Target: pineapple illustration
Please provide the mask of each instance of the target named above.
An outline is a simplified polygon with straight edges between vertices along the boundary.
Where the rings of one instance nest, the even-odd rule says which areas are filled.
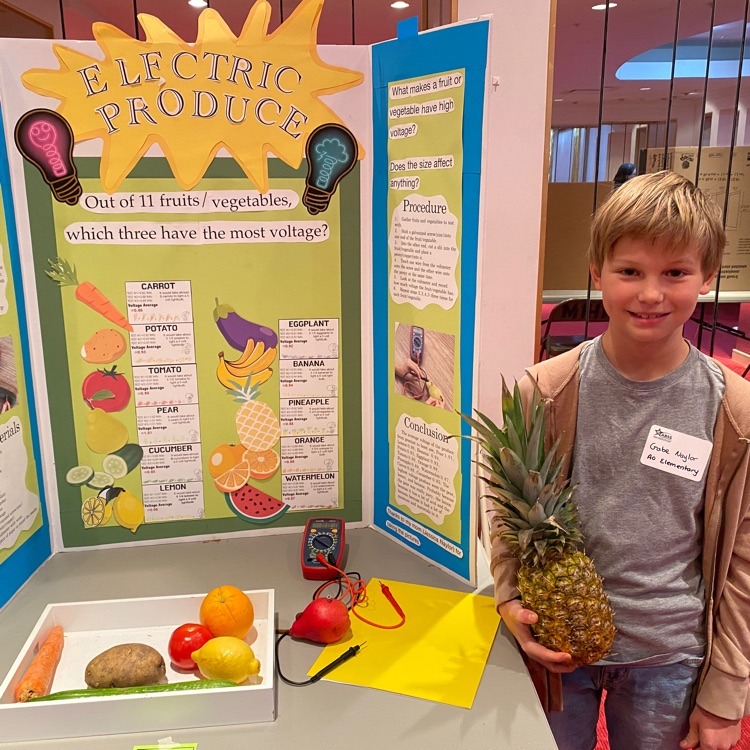
[[[528,423],[524,418],[519,388],[516,382],[512,396],[504,380],[502,386],[503,429],[498,428],[488,417],[477,411],[478,421],[464,416],[479,436],[471,438],[480,445],[482,476],[501,526],[496,532],[520,561],[517,584],[524,606],[537,613],[539,621],[532,627],[539,642],[551,650],[571,653],[573,666],[589,664],[601,659],[610,651],[615,635],[612,609],[592,561],[583,551],[583,541],[577,508],[573,498],[574,489],[561,474],[563,459],[555,460],[559,439],[549,451],[544,450],[545,406],[535,387]]]
[[[237,411],[235,418],[237,433],[241,443],[249,450],[260,452],[270,449],[279,441],[281,434],[280,425],[276,415],[269,405],[258,400],[259,390],[256,386],[249,388],[238,388],[231,391],[235,401],[242,404]]]

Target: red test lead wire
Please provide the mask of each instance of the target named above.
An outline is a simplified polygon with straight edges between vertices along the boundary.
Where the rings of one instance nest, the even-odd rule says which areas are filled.
[[[361,580],[353,582],[346,573],[328,562],[323,554],[319,553],[316,558],[319,562],[337,573],[344,585],[344,590],[339,599],[349,598],[349,608],[352,614],[367,624],[382,629],[397,629],[405,623],[406,616],[388,586],[379,581],[382,594],[399,616],[399,622],[391,625],[386,625],[370,621],[357,612],[356,605],[361,603],[366,597],[366,583]],[[316,596],[320,596],[326,587],[340,582],[336,580],[331,580],[318,589]]]

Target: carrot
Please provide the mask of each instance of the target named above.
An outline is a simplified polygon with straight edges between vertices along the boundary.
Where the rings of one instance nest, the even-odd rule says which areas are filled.
[[[108,320],[124,329],[132,332],[133,329],[127,319],[101,291],[90,282],[86,281],[79,283],[75,268],[64,259],[58,257],[57,260],[49,259],[50,270],[45,272],[52,280],[63,286],[76,286],[75,297]]]
[[[16,701],[25,702],[33,698],[48,695],[51,687],[55,671],[59,662],[64,642],[63,627],[55,626],[40,647],[38,651],[24,673],[15,689],[14,694]]]

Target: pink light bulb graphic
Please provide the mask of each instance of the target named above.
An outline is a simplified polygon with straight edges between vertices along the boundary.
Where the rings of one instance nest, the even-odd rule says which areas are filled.
[[[56,200],[72,205],[76,205],[83,190],[78,178],[72,154],[74,137],[70,124],[57,112],[46,109],[35,109],[26,113],[18,120],[15,130],[15,142],[22,155],[39,170],[45,181],[50,187]]]

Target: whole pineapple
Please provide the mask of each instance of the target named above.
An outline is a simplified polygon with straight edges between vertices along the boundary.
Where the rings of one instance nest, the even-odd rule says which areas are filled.
[[[593,663],[607,655],[612,645],[615,633],[612,610],[592,561],[582,550],[583,542],[577,508],[573,499],[574,488],[561,474],[563,459],[555,460],[559,439],[547,453],[544,446],[545,407],[535,387],[528,424],[524,418],[519,388],[516,382],[512,396],[504,380],[502,384],[503,429],[498,428],[488,417],[477,411],[479,421],[465,417],[478,433],[476,440],[482,448],[479,465],[484,471],[483,480],[501,523],[500,536],[520,561],[517,582],[523,605],[538,614],[538,621],[533,627],[537,640],[548,649],[570,653],[575,666]]]
[[[242,404],[237,411],[235,417],[235,424],[240,441],[247,449],[259,452],[265,451],[275,446],[281,436],[280,425],[276,415],[270,406],[258,399],[259,391],[257,386],[246,388],[238,388],[227,391],[233,395],[235,401]]]

